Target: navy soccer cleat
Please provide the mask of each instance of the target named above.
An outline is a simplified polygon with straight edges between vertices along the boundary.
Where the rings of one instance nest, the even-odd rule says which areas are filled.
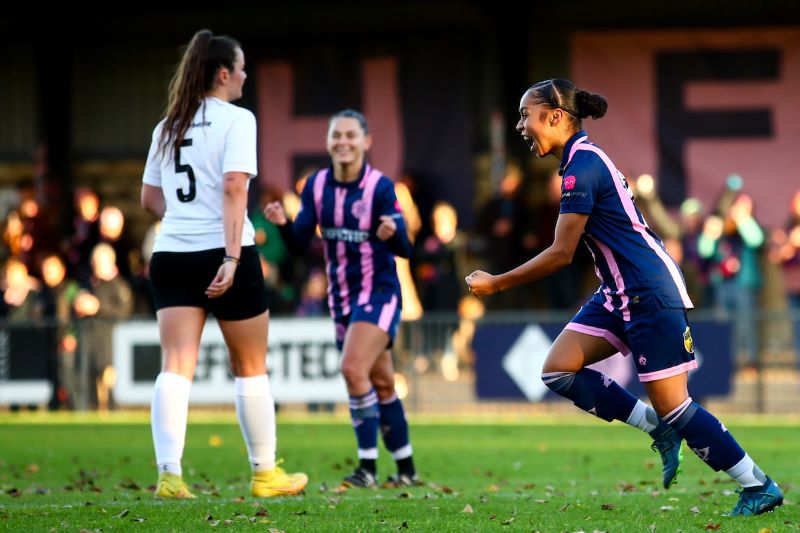
[[[665,424],[661,424],[663,425],[649,434],[655,439],[651,447],[655,451],[659,452],[662,462],[662,482],[665,489],[668,489],[677,482],[677,476],[681,471],[680,464],[683,458],[682,445],[682,437],[672,428]]]
[[[745,488],[738,490],[739,494],[739,499],[733,510],[725,514],[725,516],[752,516],[761,514],[772,511],[777,507],[783,504],[783,494],[779,487],[771,478],[767,477],[766,482],[761,486]]]
[[[342,481],[342,486],[348,488],[375,488],[377,484],[375,475],[366,469],[359,467]]]
[[[385,488],[394,488],[407,487],[422,486],[423,484],[416,474],[410,475],[406,473],[398,473],[393,475],[388,476],[382,487]]]

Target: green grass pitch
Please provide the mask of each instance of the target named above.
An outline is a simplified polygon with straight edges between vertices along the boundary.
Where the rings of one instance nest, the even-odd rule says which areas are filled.
[[[604,424],[586,415],[512,420],[458,420],[411,418],[416,461],[426,485],[416,488],[336,491],[339,480],[353,469],[354,439],[349,421],[343,418],[293,418],[279,415],[278,452],[288,470],[304,470],[311,479],[303,496],[258,500],[248,495],[249,465],[233,412],[211,415],[190,414],[183,475],[199,498],[191,501],[158,501],[151,496],[156,475],[147,414],[95,415],[0,414],[0,530],[29,532],[162,531],[319,531],[323,532],[442,531],[640,532],[741,531],[762,533],[800,530],[800,508],[795,503],[800,474],[800,431],[797,419],[725,419],[731,430],[755,460],[782,485],[787,501],[777,512],[748,519],[722,517],[736,502],[735,485],[725,475],[712,472],[686,448],[680,482],[667,492],[660,488],[660,464],[647,436],[620,423]],[[379,463],[380,478],[394,471],[389,455],[383,449]]]

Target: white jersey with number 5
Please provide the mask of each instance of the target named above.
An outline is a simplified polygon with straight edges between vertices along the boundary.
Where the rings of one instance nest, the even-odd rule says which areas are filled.
[[[198,110],[176,154],[170,149],[159,151],[158,141],[164,120],[155,127],[143,177],[143,183],[162,189],[165,200],[166,209],[153,251],[187,252],[205,250],[224,247],[223,216],[223,175],[227,172],[242,172],[254,177],[257,172],[256,139],[256,123],[254,115],[250,111],[214,97],[208,97]],[[254,228],[245,213],[241,242],[243,246],[254,245]]]

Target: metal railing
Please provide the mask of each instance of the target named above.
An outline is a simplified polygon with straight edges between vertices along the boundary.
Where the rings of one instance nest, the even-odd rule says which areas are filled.
[[[402,322],[393,350],[402,387],[407,389],[406,403],[410,411],[461,409],[487,401],[476,392],[476,354],[473,343],[476,332],[498,326],[497,353],[490,356],[503,358],[502,346],[509,347],[509,335],[519,335],[528,325],[544,326],[552,339],[573,314],[562,312],[506,312],[487,314],[476,320],[463,319],[452,313],[428,313],[421,320]],[[732,387],[730,393],[719,399],[730,401],[733,408],[753,412],[796,411],[800,401],[798,382],[798,361],[800,357],[800,313],[755,311],[747,321],[705,310],[691,312],[690,323],[720,325],[724,329],[711,331],[727,331],[730,338],[706,338],[696,344],[701,353],[709,351],[709,345],[722,350],[728,345],[727,355],[716,354],[717,359],[706,358],[706,364],[723,366],[721,357],[728,357]],[[68,408],[86,410],[93,406],[96,366],[92,359],[93,337],[89,332],[99,319],[76,320],[68,326],[76,333],[72,352],[65,351],[63,337],[68,325],[51,320],[20,322],[0,321],[0,387],[9,390],[16,381],[48,381],[69,388],[66,400]],[[524,398],[507,400],[505,404],[530,402]],[[13,404],[10,400],[0,392],[0,403]],[[756,328],[755,332],[742,333],[742,327]],[[539,376],[533,373],[525,379],[538,380]],[[41,394],[34,403],[42,404]],[[23,398],[19,403],[26,405],[29,401]],[[751,333],[758,339],[753,343]]]

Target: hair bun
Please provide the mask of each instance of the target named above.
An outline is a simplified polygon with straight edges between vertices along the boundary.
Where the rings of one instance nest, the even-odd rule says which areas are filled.
[[[578,117],[581,118],[592,117],[593,119],[597,119],[603,117],[607,110],[607,101],[600,95],[583,90],[579,90],[576,94],[575,99]]]

